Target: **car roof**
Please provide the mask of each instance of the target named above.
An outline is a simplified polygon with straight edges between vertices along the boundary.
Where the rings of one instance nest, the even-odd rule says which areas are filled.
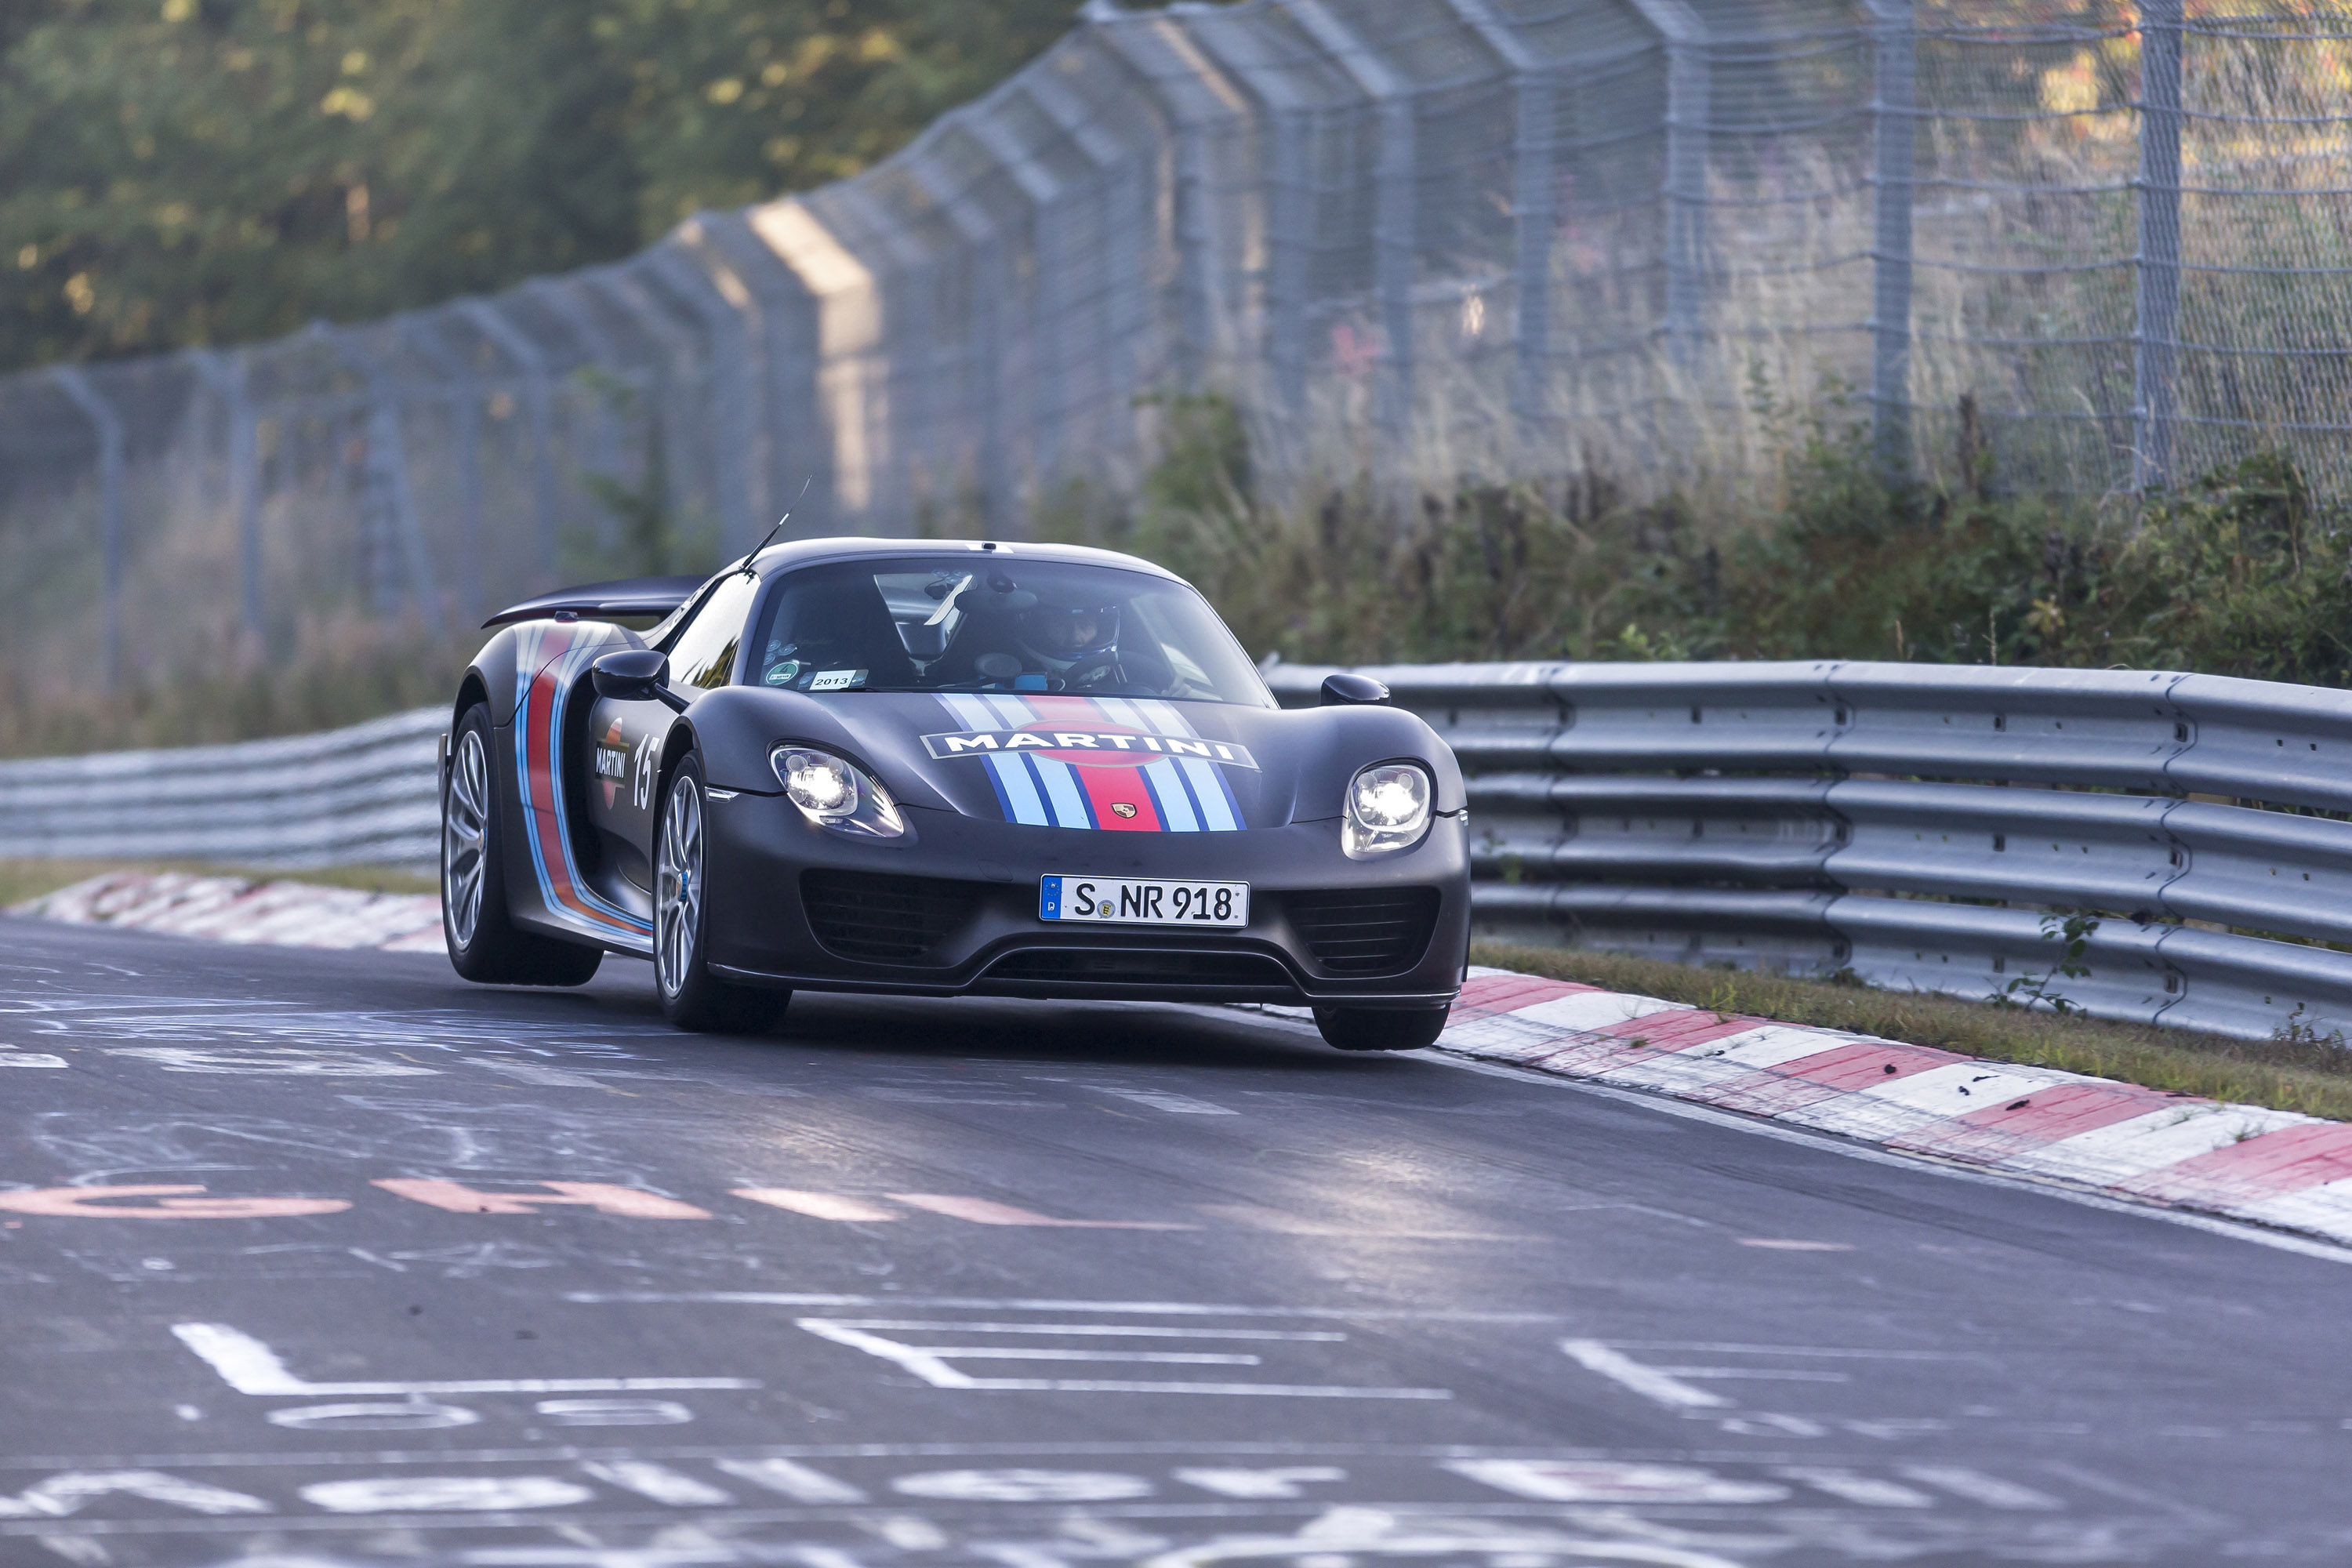
[[[783,542],[761,551],[753,565],[762,578],[818,563],[912,555],[959,556],[1086,564],[1138,572],[1181,583],[1176,574],[1151,562],[1118,552],[1081,545],[1019,541],[884,538],[866,536],[838,536]]]

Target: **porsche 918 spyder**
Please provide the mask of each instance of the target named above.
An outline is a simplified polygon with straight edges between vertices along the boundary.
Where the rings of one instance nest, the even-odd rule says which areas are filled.
[[[764,548],[709,579],[646,579],[565,590],[503,610],[459,687],[442,757],[442,902],[447,951],[460,975],[487,984],[579,984],[613,952],[651,958],[665,1015],[684,1028],[753,1031],[773,1025],[794,989],[909,994],[1273,1003],[1308,1007],[1328,1043],[1350,1050],[1409,1049],[1434,1040],[1465,972],[1470,895],[1464,783],[1447,745],[1366,677],[1333,676],[1318,708],[1286,712],[1207,602],[1178,577],[1140,559],[1075,546],[860,539],[804,540]]]

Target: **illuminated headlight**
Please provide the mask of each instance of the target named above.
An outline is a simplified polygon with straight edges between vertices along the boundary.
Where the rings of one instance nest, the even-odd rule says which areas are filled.
[[[772,754],[772,763],[787,796],[811,823],[853,835],[888,838],[903,836],[906,827],[897,805],[878,783],[843,759],[820,751],[798,747],[778,747]]]
[[[1424,836],[1430,822],[1433,787],[1428,771],[1412,763],[1389,763],[1360,769],[1348,788],[1342,831],[1343,850],[1351,858],[1365,858],[1412,847]]]

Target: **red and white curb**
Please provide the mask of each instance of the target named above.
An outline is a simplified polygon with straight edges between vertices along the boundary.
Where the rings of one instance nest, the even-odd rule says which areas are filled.
[[[365,948],[408,952],[443,952],[444,946],[438,897],[375,893],[289,881],[184,874],[126,872],[101,875],[13,907],[8,913],[85,924],[98,924],[236,942],[345,949]]]
[[[2162,1091],[2054,1069],[2005,1064],[1844,1032],[1801,1027],[1507,971],[1474,967],[1438,1047],[1464,1056],[1671,1097],[1985,1170],[2065,1184],[2120,1199],[2211,1214],[2352,1245],[2352,1124]],[[437,898],[377,894],[292,882],[178,874],[116,873],[92,879],[14,908],[16,914],[239,942],[413,952],[443,951]]]
[[[2352,1124],[2173,1093],[2049,1068],[2006,1064],[1844,1032],[1806,1028],[1506,971],[1474,967],[1438,1047],[1458,1054],[1680,1099],[1994,1172],[2061,1182],[2123,1200],[2193,1210],[2352,1244]]]

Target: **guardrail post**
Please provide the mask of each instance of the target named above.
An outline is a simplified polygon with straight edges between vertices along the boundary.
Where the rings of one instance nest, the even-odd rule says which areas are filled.
[[[1871,395],[1874,437],[1882,470],[1894,481],[1907,476],[1911,464],[1909,370],[1910,366],[1916,111],[1916,38],[1913,0],[1870,0],[1874,49],[1874,117],[1875,205],[1873,252],[1874,287],[1871,322],[1874,350]]]
[[[2142,490],[2164,487],[2172,478],[2176,395],[2180,232],[2183,0],[2145,0],[2138,17],[2141,57],[2137,246],[2136,259],[2133,489]]]
[[[101,545],[103,556],[104,679],[107,691],[116,690],[121,675],[122,594],[125,571],[124,509],[125,437],[121,417],[112,404],[98,391],[81,367],[69,365],[54,367],[49,374],[91,422],[99,441]]]
[[[1686,0],[1631,0],[1646,23],[1659,35],[1666,53],[1664,175],[1662,193],[1666,216],[1664,330],[1671,361],[1685,370],[1695,364],[1699,341],[1706,329],[1711,63],[1705,24]]]
[[[545,355],[536,342],[507,318],[492,300],[473,300],[462,302],[457,309],[521,371],[525,407],[530,433],[534,525],[541,572],[553,574],[557,553],[556,486],[553,461],[550,378]],[[468,542],[473,542],[478,483],[471,449],[479,426],[468,425]]]

